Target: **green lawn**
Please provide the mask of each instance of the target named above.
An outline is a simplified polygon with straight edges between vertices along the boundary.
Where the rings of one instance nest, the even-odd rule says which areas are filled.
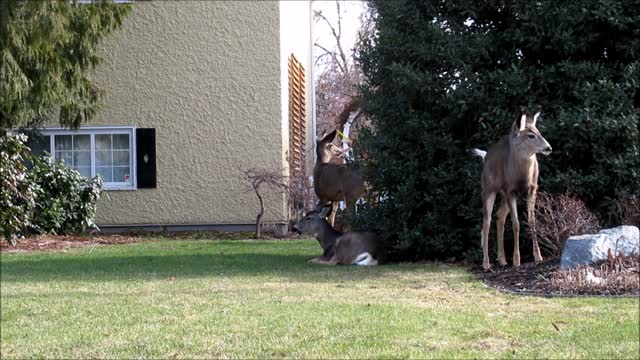
[[[639,358],[639,299],[567,298],[552,299],[510,296],[486,288],[463,268],[420,264],[387,265],[373,268],[331,267],[307,264],[306,260],[321,253],[316,241],[161,240],[163,241],[71,250],[65,253],[2,254],[0,259],[1,281],[1,358],[141,358],[449,358],[453,357]]]

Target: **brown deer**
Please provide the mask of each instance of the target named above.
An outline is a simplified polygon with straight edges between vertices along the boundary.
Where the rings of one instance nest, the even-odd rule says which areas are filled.
[[[378,257],[380,252],[378,239],[375,234],[367,232],[353,232],[343,233],[336,230],[325,219],[333,209],[332,205],[328,203],[307,213],[305,217],[295,223],[293,229],[300,233],[310,234],[316,237],[324,252],[322,256],[310,260],[309,262],[314,263],[330,265],[339,265],[337,264],[372,266],[378,265]]]
[[[334,164],[329,161],[334,157],[344,156],[342,150],[333,143],[337,131],[335,130],[330,133],[317,140],[316,154],[317,158],[313,174],[315,192],[319,200],[319,205],[331,202],[334,209],[331,213],[329,223],[333,226],[338,201],[345,200],[349,209],[353,208],[357,199],[363,195],[365,189],[364,184],[364,180],[361,174],[343,164]]]
[[[541,112],[537,112],[534,116],[524,115],[513,123],[511,133],[492,146],[487,152],[473,148],[472,153],[483,158],[483,167],[481,179],[483,207],[483,225],[481,234],[483,254],[483,269],[488,271],[491,267],[488,252],[488,240],[492,211],[496,195],[500,193],[502,201],[496,217],[498,246],[498,263],[503,266],[507,264],[504,252],[504,228],[506,217],[510,212],[514,239],[513,267],[520,267],[519,238],[519,225],[517,211],[517,196],[524,193],[527,197],[527,216],[530,228],[535,229],[535,217],[534,212],[538,178],[538,165],[536,154],[550,155],[552,148],[535,126]],[[537,240],[534,235],[533,242],[533,255],[536,263],[542,261],[540,250]]]

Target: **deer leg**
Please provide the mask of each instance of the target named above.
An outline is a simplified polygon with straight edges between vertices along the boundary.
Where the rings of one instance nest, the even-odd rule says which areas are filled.
[[[504,230],[506,218],[510,211],[509,206],[506,199],[506,195],[503,195],[501,205],[497,213],[496,218],[497,228],[498,250],[498,261],[501,266],[507,265],[506,259],[504,251]]]
[[[536,230],[535,205],[536,199],[536,190],[532,188],[528,193],[527,200],[527,218],[528,222],[531,232],[532,236],[533,250],[534,261],[537,263],[543,261],[537,239]]]
[[[335,217],[339,206],[339,202],[333,201],[331,203],[332,209],[331,213],[329,216],[328,221],[332,228],[333,226],[334,228]]]
[[[509,199],[508,200],[509,207],[510,209],[512,226],[514,238],[513,266],[517,268],[520,267],[519,237],[519,224],[517,212],[517,198],[512,195],[508,195]]]
[[[490,227],[491,219],[491,215],[496,195],[496,193],[491,193],[483,197],[483,224],[481,236],[482,238],[483,262],[483,270],[490,270],[490,263],[488,251],[488,238]]]

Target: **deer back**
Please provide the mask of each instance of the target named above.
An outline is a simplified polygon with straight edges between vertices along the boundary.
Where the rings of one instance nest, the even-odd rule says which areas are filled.
[[[349,168],[343,164],[334,164],[330,163],[331,158],[343,155],[338,147],[332,143],[336,135],[336,130],[321,138],[317,142],[317,161],[314,170],[314,189],[316,194],[321,201],[338,201],[348,199],[354,199],[360,197],[364,192],[364,179],[360,172]]]
[[[355,199],[361,196],[364,192],[364,179],[360,172],[354,170],[342,165],[328,163],[326,164],[316,164],[314,171],[314,189],[318,198],[322,201],[338,201],[346,199]]]

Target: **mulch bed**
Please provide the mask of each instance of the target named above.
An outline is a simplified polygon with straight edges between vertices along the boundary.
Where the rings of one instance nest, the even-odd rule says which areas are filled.
[[[63,251],[67,249],[83,247],[92,247],[108,245],[158,241],[159,237],[177,240],[246,239],[254,239],[254,232],[233,232],[211,231],[204,231],[192,232],[188,232],[123,234],[119,235],[91,234],[75,235],[42,235],[29,237],[20,239],[15,246],[12,245],[0,236],[0,253],[25,252]],[[260,240],[277,239],[290,239],[294,240],[299,238],[291,234],[285,237],[276,237],[272,232],[263,232]]]
[[[486,273],[481,267],[476,267],[471,270],[488,286],[504,292],[514,294],[548,296],[640,296],[640,259],[637,255],[628,257],[621,257],[608,261],[604,261],[588,266],[582,266],[572,269],[560,269],[560,258],[548,259],[539,264],[529,263],[522,264],[518,270],[511,267],[500,267],[494,264],[494,268]]]
[[[4,239],[0,239],[0,253],[25,252],[52,251],[57,251],[81,247],[91,247],[108,245],[133,243],[147,241],[153,241],[153,238],[132,236],[112,235],[43,235],[20,239],[14,247]]]

